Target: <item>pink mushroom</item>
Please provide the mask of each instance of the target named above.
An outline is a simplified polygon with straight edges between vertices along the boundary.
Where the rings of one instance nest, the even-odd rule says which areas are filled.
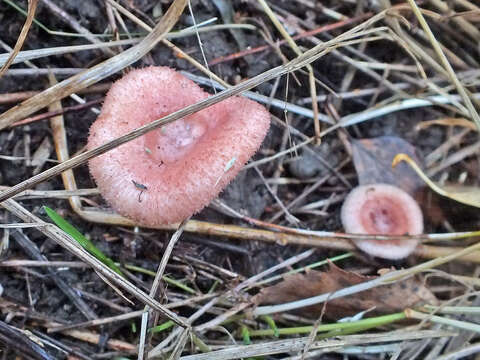
[[[359,186],[352,190],[345,200],[341,210],[341,219],[346,232],[354,234],[400,235],[417,235],[423,233],[423,216],[420,208],[416,201],[407,193],[399,188],[388,184],[374,184]],[[416,248],[418,241],[413,239],[398,239],[394,240],[355,240],[357,247],[371,255],[388,259],[400,259],[406,257]]]
[[[146,226],[155,226],[179,222],[201,210],[231,181],[260,146],[269,128],[270,116],[266,109],[257,103],[242,97],[233,97],[146,134],[89,161],[90,171],[105,199],[119,213]],[[194,83],[177,72],[167,67],[148,67],[143,69],[131,71],[112,86],[107,95],[100,115],[91,127],[87,148],[92,149],[155,120],[210,96]]]

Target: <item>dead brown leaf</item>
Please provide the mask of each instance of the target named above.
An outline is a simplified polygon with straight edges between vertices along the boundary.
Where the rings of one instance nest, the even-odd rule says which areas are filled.
[[[407,154],[419,164],[421,163],[416,153],[415,147],[406,141],[400,138],[392,136],[385,136],[370,139],[353,140],[352,145],[353,161],[358,177],[360,185],[365,185],[379,183],[384,183],[397,186],[413,196],[420,188],[424,187],[424,183],[414,171],[405,164],[392,169],[392,162],[395,156],[399,153],[403,153]]]
[[[415,198],[421,207],[425,218],[429,219],[433,224],[440,224],[445,218],[445,214],[440,206],[436,197],[432,197],[432,192],[427,188],[419,175],[411,168],[406,164],[400,163],[394,168],[392,168],[392,162],[396,155],[400,153],[406,154],[418,164],[422,166],[423,163],[417,155],[416,148],[408,142],[400,138],[393,136],[384,136],[370,139],[352,140],[352,148],[353,162],[357,173],[360,185],[380,183],[384,183],[396,186],[402,189]]]
[[[423,303],[436,304],[437,300],[427,287],[414,277],[403,281],[367,290],[353,295],[332,300],[327,302],[324,317],[334,320],[354,315],[363,311],[374,308],[371,314],[387,314],[400,311]],[[343,270],[330,262],[329,270],[325,272],[316,271],[312,270],[304,274],[298,274],[287,276],[282,282],[264,289],[252,299],[257,305],[264,304],[280,304],[299,300],[334,291],[361,283],[376,278],[372,276],[365,276]],[[324,303],[303,308],[296,312],[300,315],[311,318],[319,318],[323,311]]]

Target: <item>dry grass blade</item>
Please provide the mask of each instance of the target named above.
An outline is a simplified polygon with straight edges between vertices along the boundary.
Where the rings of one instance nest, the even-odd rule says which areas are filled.
[[[123,314],[95,320],[72,324],[65,325],[61,325],[57,324],[48,329],[48,333],[52,333],[61,332],[67,330],[98,326],[115,322],[133,319],[134,318],[141,317],[145,310],[139,310],[137,311],[130,312]],[[168,309],[189,305],[187,304],[199,302],[213,298],[218,295],[215,293],[208,294],[202,295],[192,297],[188,299],[176,302],[172,302],[164,305]]]
[[[46,226],[42,224],[32,223],[10,223],[8,224],[0,224],[0,229],[13,229],[32,228],[42,226]]]
[[[85,250],[70,236],[54,225],[39,228],[42,233],[90,265],[100,274],[108,279],[117,286],[131,294],[144,303],[150,306],[179,325],[185,328],[189,326],[178,316],[142,291],[105,265],[100,261]],[[36,222],[49,225],[42,220],[28,211],[15,201],[10,199],[2,203],[3,207],[23,220],[27,222]]]
[[[480,350],[480,343],[477,342],[469,346],[467,346],[459,350],[448,353],[437,358],[437,360],[454,360],[464,358],[470,355],[477,354]]]
[[[18,195],[18,198],[25,199],[35,199],[52,198],[63,199],[68,198],[72,196],[90,196],[100,194],[97,188],[93,188],[91,189],[87,189],[65,190],[48,190],[44,191],[40,190],[29,190],[25,192]],[[1,191],[10,187],[0,186]]]
[[[411,318],[426,321],[448,325],[456,328],[471,331],[478,333],[480,332],[480,325],[466,321],[462,321],[439,316],[437,315],[429,314],[413,310],[408,308],[404,312],[407,318]]]
[[[178,56],[185,59],[191,63],[195,67],[208,76],[221,84],[226,87],[230,86],[219,77],[201,64],[188,54],[176,46],[171,42],[166,39],[162,39],[161,42],[169,48]],[[130,12],[122,6],[116,2],[112,0],[107,0],[109,4],[119,12],[147,31],[149,32],[153,31],[151,27],[136,17]],[[188,31],[194,31],[198,35],[200,29],[194,26],[194,29]]]
[[[99,98],[91,101],[85,102],[81,104],[63,108],[56,110],[51,110],[47,112],[27,118],[21,121],[15,123],[10,127],[14,127],[21,126],[27,124],[45,119],[51,118],[55,116],[60,114],[64,114],[69,112],[81,110],[86,108],[90,108],[94,105],[99,104],[103,101],[103,98]]]
[[[139,43],[144,38],[132,38],[134,39],[129,39],[113,41],[82,45],[63,46],[48,48],[43,48],[32,50],[20,51],[13,61],[13,64],[25,62],[32,60],[51,56],[90,50],[99,49],[110,48],[118,46],[133,45]],[[230,28],[238,28],[242,29],[255,30],[255,27],[249,25],[235,24],[221,25],[215,25],[202,27],[197,29],[199,33],[204,32],[227,29]],[[168,39],[180,38],[196,34],[190,29],[185,29],[177,32],[171,32],[166,35],[167,40]],[[8,59],[8,54],[0,54],[0,66],[6,63]],[[152,28],[145,24],[147,31],[151,32]]]
[[[369,176],[390,184],[392,159],[401,152],[425,161],[423,172],[442,191],[480,204],[480,191],[462,185],[478,183],[479,129],[444,60],[449,63],[475,110],[480,113],[480,49],[477,44],[480,7],[465,0],[392,1],[323,1],[321,7],[313,0],[274,1],[259,0],[241,8],[242,0],[178,1],[88,0],[84,1],[24,0],[24,9],[13,0],[3,0],[6,11],[0,25],[8,45],[0,40],[0,68],[7,62],[27,17],[27,2],[40,3],[25,42],[1,80],[5,93],[0,95],[0,238],[0,306],[0,311],[10,326],[32,332],[52,358],[100,358],[216,360],[263,357],[296,360],[331,357],[412,359],[451,359],[478,353],[480,328],[472,319],[480,313],[480,230],[465,232],[480,220],[477,210],[435,195],[407,164],[400,164],[409,174],[409,191],[423,207],[425,233],[414,235],[345,234],[339,214],[349,190]],[[239,94],[264,105],[272,115],[272,126],[260,149],[218,199],[183,224],[145,226],[114,212],[88,172],[88,163],[133,143],[140,144],[135,158],[151,149],[141,147],[145,137],[179,127],[182,119]],[[94,106],[121,75],[134,67],[153,66],[175,67],[209,93],[203,100],[165,113],[95,146],[84,149],[88,128],[100,111]],[[74,243],[71,237],[48,222],[39,206],[55,209],[123,270],[119,277]],[[408,258],[392,264],[368,255],[355,246],[363,240],[418,240],[418,246]],[[392,144],[380,142],[367,154],[372,162],[363,164],[365,176],[351,172],[358,139],[378,140],[388,135],[408,141],[413,148],[388,152]],[[96,311],[93,317],[64,295],[51,274],[76,283],[72,294]],[[158,28],[171,4],[188,6],[168,34]],[[23,234],[41,245],[47,261],[24,253],[17,234]],[[336,273],[321,270],[329,261],[342,263]],[[413,2],[432,30],[425,29]],[[218,29],[229,29],[243,38],[238,39]],[[52,74],[68,79],[58,85]],[[130,200],[140,203],[143,195]],[[449,179],[446,187],[438,179]]]
[[[310,63],[307,68],[309,75],[309,84],[312,103],[313,116],[315,136],[318,143],[320,140],[320,129],[318,102],[316,101],[317,95],[315,80],[313,69]],[[289,45],[294,51],[298,56],[302,55],[302,51],[295,42],[294,40],[288,33],[277,18],[274,12],[270,8],[265,0],[258,0],[263,9],[269,17],[277,29],[282,35]]]
[[[426,262],[404,270],[398,270],[389,272],[372,280],[338,290],[334,292],[327,293],[305,299],[277,305],[257,307],[253,312],[254,315],[264,315],[277,313],[287,311],[321,303],[330,300],[350,295],[376,287],[407,278],[413,275],[449,262],[455,259],[471,253],[480,250],[480,242],[466,248]]]
[[[182,360],[223,360],[243,358],[302,351],[306,345],[310,340],[307,336],[295,339],[287,339],[250,345],[232,346],[224,349],[209,353],[186,356],[179,358]],[[432,331],[426,330],[424,331],[401,331],[388,334],[383,334],[379,333],[375,334],[361,335],[339,336],[332,340],[322,340],[311,343],[310,349],[328,349],[341,348],[354,345],[373,343],[379,343],[393,341],[401,341],[426,338],[448,336],[455,336],[455,333],[438,331]]]
[[[356,248],[349,239],[348,234],[302,231],[298,230],[294,231],[290,228],[280,227],[276,227],[274,231],[262,229],[257,229],[234,225],[220,224],[195,220],[191,220],[186,223],[184,230],[189,233],[209,235],[249,241],[254,240],[285,245],[292,245],[294,244],[303,246],[336,250],[352,251]],[[86,209],[75,210],[85,221],[97,223],[129,227],[134,227],[139,225],[134,222],[118,214],[109,212]],[[419,245],[415,251],[415,255],[426,259],[430,259],[447,255],[453,252],[461,250],[461,247],[447,247],[437,246]],[[449,234],[432,234],[427,237],[433,240],[472,237],[476,236],[476,233],[466,232],[459,236],[459,233]],[[480,254],[476,253],[472,253],[461,257],[457,260],[468,262],[480,263]],[[272,227],[260,222],[254,222],[250,219],[245,218],[244,220],[258,226],[264,227],[268,229]],[[178,225],[173,225],[156,227],[156,229],[174,231]],[[356,235],[349,237],[354,238],[360,238]]]
[[[456,86],[457,90],[469,111],[470,115],[477,126],[480,130],[480,117],[473,104],[467,92],[463,86],[458,79],[453,69],[444,53],[420,10],[414,0],[408,0],[411,7],[420,24],[427,35],[435,51],[452,82]]]
[[[130,45],[137,43],[141,41],[140,39],[126,39],[128,40],[123,40],[107,42],[103,43],[82,45],[70,46],[56,47],[22,51],[18,53],[16,57],[12,60],[12,64],[24,62],[40,58],[57,55],[61,55],[67,53],[72,53],[80,51],[84,51],[94,49],[98,49],[111,47],[115,46]],[[7,54],[0,54],[0,64],[4,65],[8,62]]]
[[[64,123],[63,115],[60,114],[51,118],[50,120],[50,124],[53,134],[55,147],[57,158],[61,163],[69,159],[66,133]],[[77,187],[74,175],[72,169],[61,173],[63,183],[66,190],[77,190]],[[69,198],[69,202],[73,210],[77,212],[81,211],[81,204],[79,196],[73,196]],[[53,102],[49,107],[49,111],[62,111],[62,105],[60,100]],[[52,86],[56,84],[56,81],[53,75],[49,75],[49,79]]]
[[[346,127],[388,114],[403,110],[438,105],[438,106],[451,104],[456,101],[461,99],[459,95],[450,95],[447,97],[440,95],[436,95],[434,96],[428,96],[424,98],[417,98],[413,97],[380,106],[371,108],[361,112],[347,115],[343,117],[340,121],[341,126]],[[478,99],[480,96],[479,92],[472,95]]]
[[[115,73],[138,60],[152,49],[158,42],[162,40],[175,24],[182,13],[187,3],[187,0],[175,0],[160,21],[155,27],[152,32],[145,37],[140,43],[109,59],[95,66],[61,82],[54,86],[12,108],[0,115],[0,130],[44,107],[53,102],[87,87]]]
[[[291,61],[285,64],[274,68],[241,83],[235,86],[213,95],[206,99],[186,107],[182,109],[134,130],[130,133],[105,144],[95,149],[88,151],[58,165],[16,185],[5,191],[0,194],[0,202],[5,200],[16,194],[57,175],[64,171],[77,166],[96,156],[100,155],[122,144],[132,140],[162,126],[203,109],[235,95],[237,95],[258,85],[282,75],[295,71],[314,61],[338,47],[358,41],[349,39],[358,37],[364,34],[360,30],[365,27],[370,25],[382,18],[385,13],[381,13],[368,21],[332,40],[318,45]],[[14,108],[0,116],[0,124],[7,119],[14,120],[18,117]],[[55,102],[56,98],[50,98],[48,94],[50,90],[55,88],[63,83],[59,84],[38,95],[47,94],[50,100]],[[13,111],[14,114],[5,118],[5,115]],[[29,103],[29,99],[22,104]],[[23,112],[17,109],[17,112]]]
[[[153,298],[155,298],[160,287],[164,272],[174,247],[176,243],[179,239],[184,230],[184,226],[187,220],[186,220],[180,224],[178,229],[173,235],[170,240],[166,249],[163,254],[161,262],[158,268],[151,288],[149,294]],[[146,306],[142,315],[141,330],[139,345],[138,356],[138,360],[143,360],[145,351],[145,345],[147,329],[148,321],[150,315],[151,309],[147,306]]]
[[[38,2],[38,0],[28,0],[28,12],[26,20],[23,26],[20,34],[13,50],[4,64],[0,70],[0,79],[9,67],[13,62],[16,56],[20,51],[26,38],[34,18]]]

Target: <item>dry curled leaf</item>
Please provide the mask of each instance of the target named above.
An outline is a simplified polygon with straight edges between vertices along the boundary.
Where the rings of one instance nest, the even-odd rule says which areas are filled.
[[[420,163],[415,147],[406,141],[400,138],[392,136],[383,136],[378,138],[353,140],[352,145],[353,161],[358,177],[360,185],[365,185],[379,183],[384,183],[397,186],[413,196],[424,184],[414,171],[404,164],[393,169],[391,165],[394,158],[398,153],[405,153]]]
[[[399,282],[378,287],[358,293],[352,296],[347,296],[327,302],[324,315],[328,319],[338,319],[354,315],[360,312],[373,308],[372,314],[386,314],[401,311],[408,307],[413,307],[421,303],[435,304],[437,300],[427,287],[414,277]],[[330,262],[329,270],[325,272],[315,271],[310,271],[304,274],[298,274],[287,276],[282,282],[264,289],[252,300],[257,304],[280,304],[299,300],[334,291],[374,279],[374,276],[365,276],[343,270]],[[324,303],[303,308],[298,311],[300,315],[311,318],[319,318],[323,311]]]
[[[392,160],[392,167],[396,168],[397,167],[404,164],[401,162],[406,162],[430,188],[432,190],[438,194],[464,204],[480,208],[480,188],[474,186],[452,185],[443,185],[441,186],[432,181],[422,170],[415,160],[411,158],[408,154],[400,153]]]

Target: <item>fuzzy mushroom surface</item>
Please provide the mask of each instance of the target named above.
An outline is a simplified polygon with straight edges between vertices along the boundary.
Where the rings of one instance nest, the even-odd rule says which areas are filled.
[[[352,190],[345,199],[341,211],[341,219],[346,232],[354,234],[389,235],[417,235],[423,233],[423,215],[418,203],[407,193],[398,187],[386,184],[361,185]],[[371,255],[392,260],[406,258],[416,247],[419,241],[412,239],[397,239],[393,240],[356,240],[355,242],[358,248]]]
[[[179,222],[204,208],[236,175],[247,161],[258,149],[267,133],[270,123],[270,114],[264,107],[255,102],[242,97],[233,97],[153,131],[90,160],[89,169],[103,197],[117,212],[145,226],[155,226]],[[152,121],[205,99],[210,95],[193,82],[169,67],[148,67],[132,71],[113,84],[105,99],[101,113],[90,129],[87,148],[93,149]]]

